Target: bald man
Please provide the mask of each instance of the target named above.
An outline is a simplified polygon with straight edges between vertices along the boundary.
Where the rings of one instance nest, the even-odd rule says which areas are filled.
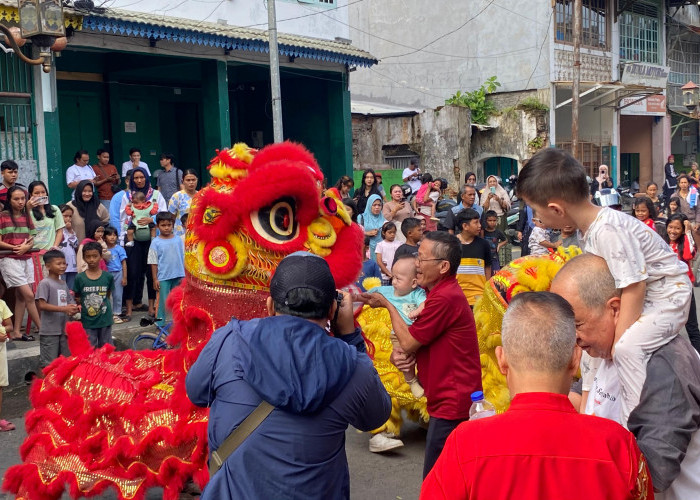
[[[502,347],[495,348],[500,370],[505,376],[513,399],[509,408],[504,414],[462,423],[450,436],[440,457],[422,485],[421,499],[479,500],[520,499],[639,499],[654,498],[646,465],[631,433],[612,421],[579,414],[569,401],[567,395],[572,379],[578,368],[581,350],[577,348],[573,309],[564,299],[550,292],[529,292],[519,294],[511,301],[502,323]]]
[[[628,426],[637,438],[637,443],[647,459],[657,499],[676,500],[698,498],[700,494],[700,372],[700,358],[686,339],[679,336],[652,353],[647,365],[646,379],[642,388],[639,405],[629,415]],[[613,352],[615,329],[619,316],[621,291],[617,287],[604,259],[590,254],[584,254],[569,261],[555,277],[550,290],[566,299],[572,306],[575,314],[577,344],[586,352],[582,364],[588,359],[593,367],[598,366],[590,380],[584,380],[584,390],[591,390],[583,406],[585,413],[603,417],[617,422],[621,421],[620,388]]]

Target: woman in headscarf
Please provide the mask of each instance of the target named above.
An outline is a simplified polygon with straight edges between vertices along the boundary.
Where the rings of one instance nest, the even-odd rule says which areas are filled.
[[[358,211],[360,213],[364,213],[369,197],[374,194],[380,194],[375,177],[375,172],[371,169],[365,169],[362,176],[362,181],[360,186],[355,191],[354,199],[357,205]]]
[[[386,220],[382,214],[383,202],[380,194],[372,194],[367,200],[366,207],[359,221],[363,227],[365,236],[369,238],[370,246],[369,250],[370,252],[369,258],[375,261],[375,250],[378,243],[382,240],[381,229]]]
[[[146,196],[146,202],[150,201],[156,203],[160,212],[168,210],[167,203],[160,192],[151,188],[149,174],[143,167],[135,167],[131,173],[128,189],[122,200],[120,211],[120,237],[124,239],[124,244],[127,254],[127,284],[124,290],[123,298],[126,304],[126,312],[124,318],[128,322],[131,318],[132,310],[142,311],[146,309],[141,303],[144,284],[144,278],[147,282],[148,298],[148,311],[151,316],[155,317],[155,301],[156,293],[153,287],[153,277],[147,262],[147,258],[150,247],[150,240],[140,241],[128,241],[128,236],[126,230],[132,219],[126,214],[126,206],[130,204],[134,193],[141,192]],[[144,225],[155,222],[155,217],[144,217],[135,222]]]
[[[98,197],[96,196],[94,187],[91,180],[83,180],[78,183],[75,192],[75,199],[66,204],[73,209],[72,226],[79,241],[85,240],[86,235],[85,230],[87,225],[92,222],[99,222],[104,225],[109,222],[109,212],[100,202]]]
[[[486,185],[480,199],[480,204],[483,208],[484,214],[490,210],[496,212],[498,219],[498,228],[505,232],[507,228],[507,212],[510,208],[511,204],[508,194],[504,188],[499,184],[498,179],[495,175],[489,175],[486,180]]]
[[[610,179],[607,165],[599,165],[599,175],[592,180],[590,192],[592,197],[599,189],[613,188],[613,184],[611,179]]]

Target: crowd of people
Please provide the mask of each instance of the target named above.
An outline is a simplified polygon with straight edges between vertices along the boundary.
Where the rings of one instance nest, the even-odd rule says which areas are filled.
[[[414,161],[402,173],[404,184],[382,188],[380,171],[364,170],[360,187],[345,175],[331,189],[364,232],[364,263],[354,291],[337,291],[326,260],[304,251],[284,257],[271,279],[266,318],[231,322],[211,338],[187,375],[187,394],[195,405],[210,407],[209,446],[215,461],[202,498],[349,498],[349,474],[344,449],[347,425],[371,432],[388,420],[393,404],[367,354],[361,328],[353,320],[353,302],[387,310],[391,319],[392,360],[416,398],[426,397],[428,420],[421,498],[563,498],[686,499],[700,493],[700,338],[695,311],[693,262],[698,237],[697,176],[679,175],[675,189],[662,197],[653,182],[635,199],[633,215],[591,203],[597,193],[612,186],[606,165],[590,183],[582,166],[564,150],[548,149],[538,153],[522,168],[517,185],[521,204],[517,231],[524,255],[544,255],[561,246],[578,245],[584,253],[566,263],[553,280],[550,291],[521,293],[510,300],[495,353],[513,399],[505,414],[470,420],[470,404],[482,387],[482,368],[473,310],[489,278],[502,267],[498,251],[510,243],[504,232],[511,199],[496,176],[488,176],[480,193],[475,173],[467,173],[455,206],[436,218],[438,201],[447,197],[447,182],[422,171]],[[98,151],[99,164],[90,167],[88,152],[78,151],[65,179],[73,198],[62,206],[49,205],[47,187],[38,180],[26,188],[17,184],[17,164],[2,162],[0,229],[0,273],[16,298],[13,312],[0,300],[0,339],[31,340],[31,331],[20,332],[25,310],[39,331],[42,365],[69,351],[62,333],[67,318],[78,314],[94,346],[112,343],[111,324],[131,319],[132,310],[147,309],[154,319],[165,318],[164,300],[184,275],[184,223],[198,180],[195,171],[176,169],[172,155],[163,154],[155,189],[138,150],[133,148],[120,176],[105,150]],[[401,446],[400,436],[374,433],[369,451],[382,452]],[[219,454],[233,435],[240,451]],[[365,289],[367,277],[380,278],[381,286]],[[42,249],[43,268],[31,255]],[[145,280],[149,305],[141,303]],[[678,335],[684,325],[692,342]],[[33,292],[36,272],[44,276]],[[0,431],[13,427],[3,419]]]
[[[122,164],[121,174],[110,161],[110,153],[102,148],[96,152],[97,162],[91,166],[89,152],[82,150],[76,152],[73,164],[66,171],[66,185],[71,191],[71,198],[59,205],[50,204],[47,186],[41,181],[35,181],[26,186],[17,183],[19,169],[16,162],[7,159],[0,164],[0,202],[4,209],[0,214],[0,266],[3,325],[0,329],[0,347],[5,348],[5,341],[34,341],[38,333],[42,368],[69,351],[63,331],[67,318],[80,319],[92,344],[97,347],[113,343],[111,328],[115,324],[131,321],[133,311],[147,311],[152,321],[162,324],[166,320],[165,302],[169,293],[184,276],[184,228],[191,201],[197,191],[199,174],[193,169],[181,170],[175,166],[173,154],[165,153],[160,156],[160,169],[155,171],[155,188],[151,183],[151,173],[138,148],[131,148],[128,161]],[[14,429],[14,424],[0,419],[0,431]],[[7,383],[6,370],[0,369],[0,388]],[[144,282],[148,296],[143,300]],[[26,311],[29,321],[23,325]]]

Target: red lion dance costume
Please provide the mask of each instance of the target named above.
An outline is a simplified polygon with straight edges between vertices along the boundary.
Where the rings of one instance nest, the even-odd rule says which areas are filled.
[[[361,266],[362,230],[352,223],[339,200],[320,197],[323,176],[313,156],[300,145],[287,143],[272,145],[257,152],[240,143],[218,153],[209,167],[213,181],[193,198],[185,244],[186,279],[167,299],[175,321],[168,341],[173,348],[165,351],[115,351],[112,345],[93,350],[80,324],[69,324],[70,358],[58,358],[45,371],[45,378],[34,383],[30,396],[34,409],[26,414],[27,439],[20,449],[23,464],[9,468],[2,488],[28,500],[59,499],[67,484],[72,497],[94,496],[113,486],[120,499],[141,499],[149,487],[163,487],[165,499],[176,499],[186,482],[192,479],[201,487],[207,482],[207,434],[208,410],[192,405],[185,394],[185,375],[214,330],[226,324],[233,315],[241,320],[265,316],[270,277],[283,256],[302,249],[325,257],[340,289],[355,280]]]

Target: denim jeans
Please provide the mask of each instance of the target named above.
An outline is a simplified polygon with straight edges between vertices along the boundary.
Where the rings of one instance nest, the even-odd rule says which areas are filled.
[[[112,296],[112,302],[113,314],[117,315],[121,314],[122,310],[122,304],[123,288],[122,284],[123,274],[121,269],[118,271],[110,271],[110,272],[114,278],[114,290]]]

